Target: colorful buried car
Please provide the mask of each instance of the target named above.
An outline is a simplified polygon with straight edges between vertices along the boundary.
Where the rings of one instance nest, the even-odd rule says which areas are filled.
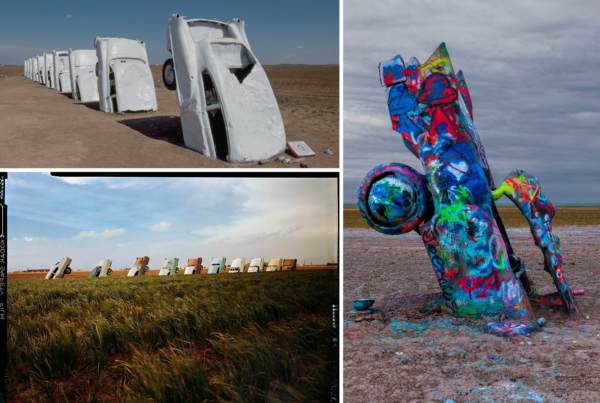
[[[222,258],[213,258],[211,262],[211,265],[208,271],[208,274],[214,274],[223,273],[225,268],[226,258],[224,257]]]
[[[160,270],[158,275],[160,276],[169,275],[174,275],[178,273],[179,272],[179,268],[177,267],[179,258],[165,258],[162,269]]]
[[[264,258],[253,258],[251,261],[250,265],[247,272],[252,273],[259,272],[263,270],[264,262]]]
[[[61,92],[71,92],[71,84],[69,66],[69,58],[68,51],[53,51],[54,79],[55,87],[56,91]]]
[[[181,120],[185,145],[209,157],[237,163],[264,160],[283,152],[286,146],[286,137],[280,111],[268,79],[262,67],[251,50],[246,35],[243,21],[236,19],[231,23],[200,19],[186,20],[178,14],[174,14],[167,28],[167,50],[173,55],[163,65],[163,80],[167,89],[176,90],[175,97],[180,107]]]
[[[148,266],[149,261],[149,257],[147,256],[143,256],[145,257],[140,257],[136,258],[136,261],[134,267],[129,270],[127,277],[130,277],[144,275],[150,270]]]
[[[230,266],[229,273],[239,273],[244,271],[245,265],[245,258],[236,258],[235,260],[234,258]]]
[[[98,101],[99,99],[97,80],[94,70],[97,63],[96,50],[75,50],[69,49],[69,67],[71,83],[72,98],[84,102]]]
[[[187,275],[200,274],[202,269],[202,258],[198,257],[200,258],[196,258],[188,259],[187,267],[185,268],[184,275]]]
[[[90,275],[89,278],[102,277],[107,277],[107,276],[112,274],[113,270],[111,269],[112,261],[113,260],[107,259],[106,259],[99,262],[98,266],[97,266],[92,270]]]
[[[62,279],[65,274],[69,274],[73,271],[69,266],[72,261],[71,257],[64,257],[61,261],[56,263],[49,271],[44,279]]]
[[[152,111],[157,111],[157,103],[155,89],[144,42],[130,39],[109,37],[95,37],[96,52],[98,61],[96,71],[100,102],[100,108],[103,112],[114,113]]]

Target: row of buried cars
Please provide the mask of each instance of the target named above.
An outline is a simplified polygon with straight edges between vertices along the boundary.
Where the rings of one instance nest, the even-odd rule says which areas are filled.
[[[265,267],[264,258],[254,258],[246,265],[246,258],[234,258],[228,269],[228,273],[238,273],[247,272],[249,273],[267,271],[292,271],[297,269],[297,259],[270,259]],[[207,274],[217,274],[226,272],[226,257],[220,258],[213,258],[209,267],[202,267],[202,258],[196,258],[188,259],[187,266],[182,273],[186,275],[201,274],[205,268]],[[48,272],[45,279],[60,279],[72,272],[70,265],[73,260],[69,257],[65,257],[61,261],[56,263]],[[150,271],[148,264],[150,259],[147,255],[143,257],[138,257],[133,267],[129,269],[127,277],[143,276]],[[107,277],[113,273],[112,267],[112,260],[108,259],[103,259],[91,272],[89,278],[102,277]],[[166,258],[158,274],[159,276],[172,275],[178,274],[181,270],[178,266],[179,258]]]
[[[265,72],[252,51],[245,32],[245,23],[237,18],[230,22],[198,19],[188,20],[175,13],[168,24],[166,47],[172,56],[163,65],[162,80],[167,89],[175,91],[175,98],[180,107],[182,129],[185,146],[206,156],[236,163],[261,161],[283,152],[286,146],[286,137],[279,107]],[[94,49],[59,51],[36,56],[25,60],[25,76],[57,91],[71,93],[73,99],[85,102],[99,101],[100,111],[111,113],[157,111],[156,92],[144,41],[112,37],[95,37]]]

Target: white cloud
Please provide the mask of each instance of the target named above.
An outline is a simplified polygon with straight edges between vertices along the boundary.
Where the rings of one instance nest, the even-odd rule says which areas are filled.
[[[158,224],[150,226],[149,229],[150,231],[155,232],[161,232],[169,230],[172,224],[171,222],[163,221]]]
[[[303,47],[304,46],[301,46],[297,47],[297,49],[302,49]]]
[[[71,18],[71,15],[67,15],[66,18],[67,19]]]
[[[75,240],[81,240],[85,238],[103,239],[107,239],[116,237],[122,235],[128,231],[124,227],[119,229],[111,230],[107,229],[103,232],[89,231],[82,231],[76,236],[71,239]]]
[[[35,242],[43,240],[47,240],[47,238],[43,237],[44,238],[36,237],[28,237],[26,236],[21,238],[15,237],[12,238],[12,241],[20,241],[31,242]]]

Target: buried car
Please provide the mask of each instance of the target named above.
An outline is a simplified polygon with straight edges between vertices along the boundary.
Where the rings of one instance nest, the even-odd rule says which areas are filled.
[[[297,259],[285,259],[283,262],[282,271],[293,271],[297,269]]]
[[[97,78],[93,72],[97,63],[96,50],[75,50],[69,49],[69,66],[71,86],[72,98],[84,102],[90,102],[99,100],[98,88],[97,83]]]
[[[56,91],[63,92],[71,92],[71,85],[69,65],[69,58],[68,51],[53,51],[54,69],[54,79],[55,87]]]
[[[247,272],[249,273],[262,271],[264,264],[264,258],[253,258],[251,261],[250,265]]]
[[[202,258],[198,257],[200,258],[196,258],[188,259],[187,267],[185,268],[184,275],[200,274],[202,269]]]
[[[100,108],[103,112],[114,113],[152,111],[157,111],[157,103],[155,89],[144,42],[130,39],[109,37],[96,37],[95,42],[97,61],[96,71],[100,101]]]
[[[111,268],[112,262],[113,261],[109,259],[105,259],[101,261],[100,261],[98,265],[92,271],[89,277],[89,278],[102,277],[107,277],[107,276],[112,274],[113,270]]]
[[[36,56],[37,62],[37,71],[38,77],[37,81],[41,84],[45,84],[45,70],[44,66],[45,64],[44,59],[44,55],[40,55],[42,56]]]
[[[69,257],[64,257],[61,261],[56,263],[49,271],[44,279],[62,279],[65,274],[69,274],[73,271],[69,266],[73,260]]]
[[[47,88],[51,88],[54,89],[54,69],[53,54],[49,53],[44,53],[44,67],[45,85]]]
[[[213,258],[211,261],[211,265],[208,271],[208,274],[214,274],[223,273],[225,268],[226,258],[224,257],[222,258]]]
[[[174,275],[178,273],[179,272],[179,268],[177,266],[179,259],[177,258],[165,258],[162,269],[160,270],[158,275],[160,276],[169,275]]]
[[[230,266],[229,273],[239,273],[244,271],[245,265],[245,258],[237,258],[232,261],[232,262]]]
[[[143,256],[145,257],[140,257],[136,258],[136,261],[134,267],[129,270],[127,277],[130,277],[144,275],[150,270],[148,266],[149,261],[149,257],[147,256]]]
[[[163,65],[163,80],[168,90],[176,90],[175,97],[180,107],[181,121],[185,146],[209,157],[237,163],[264,160],[283,152],[286,146],[286,138],[280,110],[266,74],[250,48],[242,20],[236,19],[231,23],[200,19],[186,20],[178,14],[174,14],[167,28],[167,50],[173,55]]]
[[[39,75],[38,68],[38,61],[37,57],[33,57],[35,58],[32,58],[31,75],[31,79],[34,81],[38,81],[39,83],[38,76]]]
[[[281,271],[283,260],[284,259],[270,259],[267,267],[266,271],[270,272],[273,271]]]

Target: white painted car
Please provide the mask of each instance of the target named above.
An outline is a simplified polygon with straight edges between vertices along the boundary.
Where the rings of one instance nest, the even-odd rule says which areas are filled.
[[[159,272],[158,276],[170,275],[174,275],[178,273],[179,272],[179,268],[177,267],[179,258],[166,258],[164,261],[163,266]]]
[[[252,52],[246,35],[243,21],[236,19],[231,23],[200,19],[186,20],[178,14],[174,14],[167,28],[167,50],[173,55],[163,65],[163,80],[167,89],[176,90],[175,97],[179,105],[185,146],[209,157],[237,163],[265,160],[284,151],[286,147],[286,137],[280,111],[269,81],[260,63]]]
[[[229,273],[240,273],[244,271],[245,265],[245,258],[236,258],[235,260],[234,258],[230,266]]]
[[[39,82],[38,77],[39,73],[38,72],[38,62],[37,57],[33,57],[35,58],[32,58],[32,80],[38,82]]]
[[[145,257],[140,257],[136,258],[136,261],[134,267],[129,270],[127,277],[131,277],[145,275],[149,270],[148,264],[149,262],[149,257],[147,256],[143,256]]]
[[[283,260],[284,259],[270,259],[267,267],[266,271],[270,272],[275,271],[281,271]]]
[[[202,258],[195,258],[191,259],[188,259],[187,267],[185,268],[184,275],[187,275],[200,274],[200,273],[202,269]]]
[[[44,55],[40,55],[42,56],[37,56],[37,66],[38,78],[38,82],[42,84],[45,84],[45,70]]]
[[[143,41],[122,38],[104,37],[95,37],[95,44],[98,63],[96,70],[100,100],[100,108],[103,112],[116,113],[150,111],[157,111],[157,103],[154,83],[147,56],[145,45]]]
[[[61,92],[71,92],[71,83],[69,65],[69,58],[68,51],[53,51],[54,77],[55,87],[56,91]]]
[[[223,273],[225,268],[226,258],[224,257],[222,258],[213,258],[211,262],[211,266],[209,267],[208,274],[214,274]]]
[[[254,258],[253,260],[252,258],[248,271],[248,273],[254,272],[258,272],[262,270],[264,266],[264,258]]]
[[[44,53],[44,68],[45,82],[45,86],[48,88],[54,89],[54,73],[53,69],[54,65],[53,60],[53,54],[49,53]]]
[[[73,271],[69,266],[73,260],[69,257],[64,257],[61,261],[56,263],[50,270],[46,275],[45,279],[62,279],[65,274],[69,274]]]
[[[113,270],[111,268],[112,262],[113,261],[109,259],[105,259],[101,261],[100,261],[98,265],[92,270],[90,275],[89,278],[102,277],[106,277],[112,274]]]
[[[97,61],[96,50],[75,50],[69,49],[69,67],[71,86],[72,98],[84,102],[99,101],[99,96],[97,82],[97,78],[95,74],[95,68]]]

